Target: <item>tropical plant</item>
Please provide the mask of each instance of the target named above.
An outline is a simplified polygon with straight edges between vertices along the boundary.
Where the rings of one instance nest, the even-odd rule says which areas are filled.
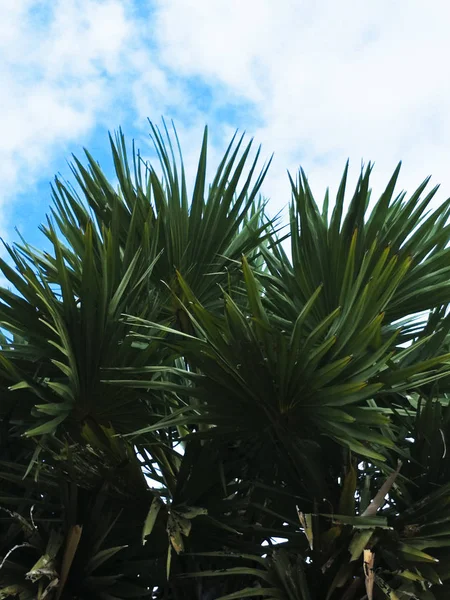
[[[378,201],[371,203],[370,165],[362,172],[346,209],[347,166],[332,207],[327,194],[320,208],[302,170],[293,184],[288,233],[266,215],[260,190],[268,165],[258,170],[259,154],[234,137],[208,186],[206,129],[191,195],[188,190],[177,137],[150,125],[159,165],[146,164],[133,147],[130,159],[122,132],[110,140],[118,187],[113,187],[88,151],[85,163],[74,158],[73,171],[77,189],[58,177],[52,187],[54,203],[43,232],[48,250],[42,251],[22,241],[7,248],[0,268],[9,285],[0,289],[0,598],[82,600],[144,598],[209,600],[251,598],[286,600],[442,600],[450,594],[450,317],[447,310],[450,302],[450,200],[432,209],[436,188],[426,193],[427,180],[409,197],[395,192],[399,166]]]

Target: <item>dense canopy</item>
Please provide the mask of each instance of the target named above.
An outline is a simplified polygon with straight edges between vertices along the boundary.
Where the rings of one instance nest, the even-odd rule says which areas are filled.
[[[74,185],[57,178],[52,186],[53,206],[43,230],[48,250],[33,248],[24,240],[7,248],[0,266],[5,284],[0,289],[0,598],[82,600],[144,598],[210,600],[248,598],[287,600],[442,600],[450,597],[450,314],[450,199],[436,207],[435,188],[427,192],[428,179],[411,195],[395,191],[399,166],[378,201],[370,197],[371,164],[362,170],[353,194],[347,194],[347,167],[335,198],[316,202],[303,170],[293,179],[288,228],[268,216],[260,193],[267,168],[242,137],[234,137],[208,183],[206,129],[192,186],[188,192],[177,136],[150,125],[156,152],[155,164],[146,164],[133,146],[131,156],[121,132],[110,142],[117,183],[111,184],[91,154],[73,163]]]

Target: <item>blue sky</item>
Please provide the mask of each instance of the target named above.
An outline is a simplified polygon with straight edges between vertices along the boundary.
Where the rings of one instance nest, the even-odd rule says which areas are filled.
[[[38,242],[37,227],[44,219],[50,203],[49,183],[56,172],[69,175],[67,161],[86,146],[107,171],[111,172],[107,132],[122,127],[129,141],[134,137],[144,153],[149,151],[147,118],[159,123],[161,116],[175,121],[182,143],[187,169],[193,171],[204,125],[210,125],[212,167],[237,127],[263,145],[264,157],[276,154],[264,188],[273,214],[290,202],[286,168],[294,172],[301,163],[319,195],[329,184],[333,190],[348,156],[355,177],[362,159],[375,161],[374,184],[378,192],[401,158],[404,162],[401,186],[412,191],[429,173],[442,187],[437,202],[450,195],[450,77],[448,73],[450,6],[446,0],[418,1],[291,0],[17,0],[0,3],[0,181],[0,235],[9,241],[16,239],[15,226],[30,242]]]

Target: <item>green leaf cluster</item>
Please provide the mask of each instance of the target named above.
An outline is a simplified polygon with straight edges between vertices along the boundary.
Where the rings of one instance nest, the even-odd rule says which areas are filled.
[[[450,281],[450,200],[432,208],[436,188],[427,193],[427,179],[410,195],[395,192],[400,165],[378,200],[372,201],[370,188],[371,164],[362,170],[353,195],[347,195],[347,164],[335,199],[316,202],[303,170],[293,179],[288,232],[267,216],[260,192],[269,164],[260,166],[260,150],[234,136],[209,183],[207,177],[208,136],[205,130],[190,192],[177,134],[150,124],[156,164],[145,163],[134,147],[130,151],[121,131],[110,139],[116,182],[113,186],[90,154],[72,164],[75,186],[56,177],[52,187],[53,205],[43,230],[46,250],[35,249],[24,240],[7,248],[0,269],[8,284],[0,289],[0,598],[78,600],[149,598],[210,600],[248,598],[291,600],[442,600],[450,593]]]

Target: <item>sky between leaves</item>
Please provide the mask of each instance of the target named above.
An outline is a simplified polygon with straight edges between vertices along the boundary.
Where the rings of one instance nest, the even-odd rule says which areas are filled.
[[[290,197],[286,168],[295,173],[300,163],[307,172],[313,189],[321,195],[328,184],[334,191],[346,159],[350,158],[354,178],[362,161],[375,160],[374,189],[379,192],[400,158],[405,162],[400,185],[411,191],[429,174],[442,186],[437,202],[450,195],[450,77],[448,73],[450,6],[447,0],[339,0],[97,0],[0,0],[0,222],[0,234],[9,241],[16,239],[14,227],[33,242],[37,225],[42,222],[50,201],[49,182],[57,171],[68,176],[67,160],[87,147],[109,173],[111,169],[106,131],[122,126],[130,142],[134,137],[144,154],[150,152],[147,117],[159,123],[161,116],[175,120],[188,170],[194,171],[204,124],[210,125],[212,167],[237,127],[263,144],[263,156],[276,155],[263,191],[270,199],[270,213],[276,213],[288,204]]]

